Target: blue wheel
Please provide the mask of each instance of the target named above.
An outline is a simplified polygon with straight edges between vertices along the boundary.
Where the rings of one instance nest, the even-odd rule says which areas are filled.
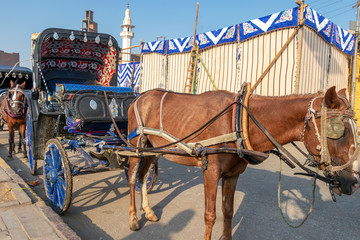
[[[158,174],[158,163],[156,163],[152,169],[149,171],[151,171],[147,180],[146,184],[147,192],[149,192],[152,190],[156,183]],[[137,183],[135,187],[135,191],[139,193],[141,192],[140,185],[139,176],[137,176]],[[125,174],[128,181],[128,169],[125,169]]]
[[[37,161],[38,160],[34,159],[32,148],[32,142],[33,144],[32,135],[32,129],[31,114],[29,109],[27,114],[26,131],[26,139],[25,137],[27,155],[29,162],[31,174],[34,175],[36,174],[37,166]]]
[[[48,198],[50,202],[52,208],[59,214],[66,212],[69,207],[71,202],[72,190],[72,177],[68,158],[64,148],[60,141],[57,139],[50,139],[46,144],[44,164],[44,179],[45,191]]]

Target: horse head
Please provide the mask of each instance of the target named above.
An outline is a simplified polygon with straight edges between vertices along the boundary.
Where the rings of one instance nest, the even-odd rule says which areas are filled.
[[[24,114],[25,113],[26,105],[26,98],[24,94],[24,90],[26,82],[24,82],[20,85],[15,82],[11,81],[10,84],[10,88],[8,91],[7,102],[8,100],[9,111],[13,114],[19,116]]]
[[[340,195],[343,193],[349,195],[353,194],[359,187],[360,182],[357,161],[360,151],[357,145],[356,135],[357,131],[355,122],[353,118],[354,114],[346,97],[346,90],[342,89],[337,94],[333,86],[322,96],[315,97],[311,102],[305,120],[304,144],[310,154],[314,156],[315,164],[323,171],[324,175],[332,180],[330,187],[336,194]]]

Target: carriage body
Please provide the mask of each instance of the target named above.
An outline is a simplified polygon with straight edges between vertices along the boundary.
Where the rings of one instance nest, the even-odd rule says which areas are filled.
[[[122,133],[126,134],[127,124],[127,111],[135,96],[132,88],[117,87],[118,55],[119,49],[116,39],[106,34],[54,28],[49,28],[40,33],[33,43],[34,47],[32,67],[34,78],[33,88],[29,100],[29,109],[27,119],[27,147],[31,173],[36,173],[38,159],[44,159],[44,180],[46,193],[53,208],[60,214],[67,210],[71,202],[72,180],[72,175],[78,174],[81,170],[90,169],[94,170],[99,166],[108,166],[110,162],[99,153],[104,151],[103,146],[116,146],[124,143],[114,128],[113,119]],[[73,150],[81,154],[86,163],[79,166],[72,164],[67,155],[67,150]],[[110,163],[113,167],[126,168],[126,158],[117,157]]]

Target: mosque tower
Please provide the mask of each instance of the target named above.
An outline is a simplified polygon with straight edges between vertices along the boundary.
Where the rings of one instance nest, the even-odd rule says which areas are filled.
[[[131,60],[131,49],[129,49],[131,46],[131,41],[133,37],[134,39],[134,33],[132,32],[132,28],[136,27],[132,25],[131,24],[130,13],[129,6],[129,2],[127,5],[127,8],[125,12],[125,17],[121,26],[123,29],[123,30],[120,34],[120,35],[122,38],[122,49],[126,49],[121,51],[123,53],[122,56],[122,61],[123,63],[130,62]]]

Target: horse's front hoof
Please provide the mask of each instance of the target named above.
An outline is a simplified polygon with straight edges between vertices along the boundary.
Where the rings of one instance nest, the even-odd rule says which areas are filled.
[[[136,219],[134,220],[130,220],[129,223],[130,230],[135,231],[139,230],[140,228],[138,221]]]
[[[148,221],[155,222],[159,221],[159,218],[153,213],[149,213],[151,214],[145,214],[145,216]]]
[[[9,155],[7,156],[8,160],[13,160],[13,156],[11,155]]]

